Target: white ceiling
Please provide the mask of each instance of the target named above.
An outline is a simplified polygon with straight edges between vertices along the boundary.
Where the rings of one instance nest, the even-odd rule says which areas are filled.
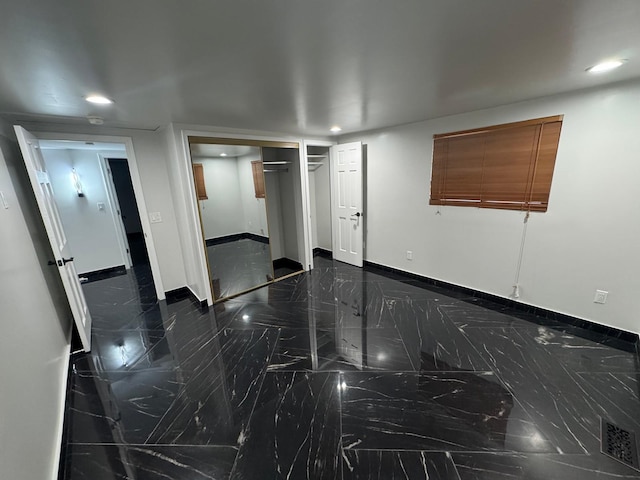
[[[0,114],[10,119],[42,119],[73,124],[88,115],[103,115],[106,126],[153,128],[171,121],[239,128],[326,135],[331,124],[341,124],[345,133],[409,122],[640,77],[640,0],[279,0],[275,1],[219,0],[181,2],[173,0],[108,1],[100,0],[0,0]],[[630,61],[614,73],[598,76],[585,73],[585,68],[609,57],[624,57]],[[82,98],[93,91],[107,94],[117,102],[111,107],[89,106]]]

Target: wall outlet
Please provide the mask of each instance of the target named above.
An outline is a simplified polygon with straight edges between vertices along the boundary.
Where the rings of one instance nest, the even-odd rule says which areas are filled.
[[[412,260],[413,258],[413,252],[409,250],[407,250],[406,255],[406,259],[408,260]]]
[[[605,304],[607,299],[608,293],[607,291],[600,290],[596,290],[594,299],[594,303],[603,304]]]
[[[98,210],[101,211],[105,211],[105,203],[101,202],[98,202],[97,205]]]
[[[162,222],[162,220],[160,212],[150,212],[149,215],[150,223],[158,223]]]

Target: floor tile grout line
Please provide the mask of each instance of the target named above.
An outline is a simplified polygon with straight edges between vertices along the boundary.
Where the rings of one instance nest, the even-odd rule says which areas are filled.
[[[70,446],[112,446],[135,447],[152,447],[181,448],[225,448],[238,450],[238,446],[226,444],[211,444],[207,445],[199,444],[173,444],[151,443],[147,444],[139,443],[98,442],[94,443],[88,442],[75,442],[73,443],[69,443]]]

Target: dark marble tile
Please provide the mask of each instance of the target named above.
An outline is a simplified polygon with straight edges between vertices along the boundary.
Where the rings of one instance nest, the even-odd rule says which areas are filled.
[[[92,318],[93,328],[97,329],[118,330],[124,328],[133,329],[139,326],[146,328],[163,328],[163,319],[156,308],[158,303],[150,267],[146,266],[137,266],[128,270],[127,274],[86,284],[82,286]],[[146,312],[152,313],[145,316]]]
[[[365,296],[360,296],[361,292],[354,292],[350,295],[332,297],[327,300],[320,296],[311,296],[304,300],[290,301],[274,300],[269,297],[258,302],[256,295],[261,292],[256,291],[247,295],[252,301],[246,302],[245,296],[218,304],[214,308],[215,316],[219,324],[232,328],[252,328],[269,327],[292,328],[317,328],[327,330],[338,328],[358,328],[362,329],[381,328],[394,328],[395,325],[389,314],[385,303],[380,295],[370,295],[365,292]],[[265,288],[264,292],[269,292],[274,285]]]
[[[342,446],[347,449],[448,450],[549,452],[555,449],[509,392],[491,372],[460,372],[435,374],[395,373],[344,373],[341,377],[342,387]]]
[[[71,445],[64,460],[66,480],[224,480],[228,479],[237,451],[233,447],[138,446],[113,445]]]
[[[374,329],[354,328],[336,328],[330,331],[315,329],[282,329],[268,371],[323,371],[376,370],[411,371],[415,370],[403,341],[395,328],[378,328]]]
[[[445,313],[452,322],[458,326],[463,327],[487,327],[491,328],[502,327],[535,327],[539,325],[561,325],[558,321],[541,317],[531,313],[517,311],[511,307],[475,297],[447,303],[441,301],[439,307],[443,313]]]
[[[266,283],[272,281],[274,277],[271,255],[269,244],[246,238],[207,247],[207,252],[215,299],[225,298]]]
[[[624,465],[601,454],[587,455],[563,455],[551,454],[531,455],[460,453],[453,453],[452,456],[461,480],[547,480],[551,479],[574,480],[597,480],[636,479],[640,478],[640,473]]]
[[[251,480],[260,478],[279,479],[309,479],[320,480],[341,478],[339,400],[338,373],[279,372],[267,374],[251,420],[243,434],[232,478]]]
[[[70,441],[74,443],[102,443],[216,445],[235,445],[241,430],[248,420],[258,394],[261,382],[277,338],[277,331],[264,329],[249,331],[226,330],[202,343],[195,351],[183,350],[184,358],[177,357],[175,368],[170,370],[150,367],[126,372],[77,372],[72,378]]]
[[[164,329],[106,330],[93,329],[93,341],[92,350],[89,354],[77,357],[73,360],[76,370],[100,372],[116,372],[140,370],[147,368],[162,369],[195,369],[205,361],[204,356],[211,354],[211,348],[216,346],[215,340],[220,332],[215,317],[189,300],[185,300],[169,305],[159,303],[162,317],[167,319]]]
[[[537,333],[530,332],[526,329],[483,329],[471,328],[464,330],[469,339],[481,353],[517,400],[529,414],[539,429],[556,447],[559,453],[591,453],[599,451],[599,436],[600,416],[612,415],[609,398],[615,395],[615,390],[607,390],[604,395],[568,367],[573,362],[566,360],[572,353],[578,357],[585,352],[584,346],[567,347],[566,351],[554,342],[547,342],[546,332],[536,338]],[[636,410],[630,410],[631,417],[621,417],[640,431],[640,426],[632,419]],[[596,347],[594,352],[600,352],[600,348]]]
[[[518,334],[522,337],[531,345],[531,349],[543,349],[556,360],[572,370],[579,372],[640,372],[640,360],[635,352],[616,348],[616,344],[611,345],[604,337],[598,342],[576,335],[576,333],[584,333],[582,329],[565,327],[560,329],[538,326],[538,327],[519,330]],[[597,339],[603,334],[595,334]]]
[[[415,368],[424,371],[455,371],[459,370],[478,371],[486,371],[490,370],[488,365],[454,324],[442,313],[438,302],[431,300],[386,300],[391,315],[403,339]]]
[[[354,450],[343,450],[343,480],[377,480],[381,479],[390,480],[459,480],[454,464],[449,453],[441,453],[406,451]]]

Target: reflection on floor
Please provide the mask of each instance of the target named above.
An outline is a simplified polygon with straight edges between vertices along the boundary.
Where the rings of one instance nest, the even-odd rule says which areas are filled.
[[[99,480],[292,479],[607,479],[640,478],[640,473],[599,453],[599,424],[601,415],[626,428],[640,433],[639,363],[634,345],[472,298],[320,259],[321,267],[204,310],[185,299],[169,305],[155,300],[148,270],[85,285],[94,318],[94,352],[73,360],[72,388],[67,421],[66,478]]]
[[[273,271],[269,244],[250,239],[244,238],[234,241],[208,246],[207,251],[215,298],[224,298],[247,290],[263,284],[273,279]]]

